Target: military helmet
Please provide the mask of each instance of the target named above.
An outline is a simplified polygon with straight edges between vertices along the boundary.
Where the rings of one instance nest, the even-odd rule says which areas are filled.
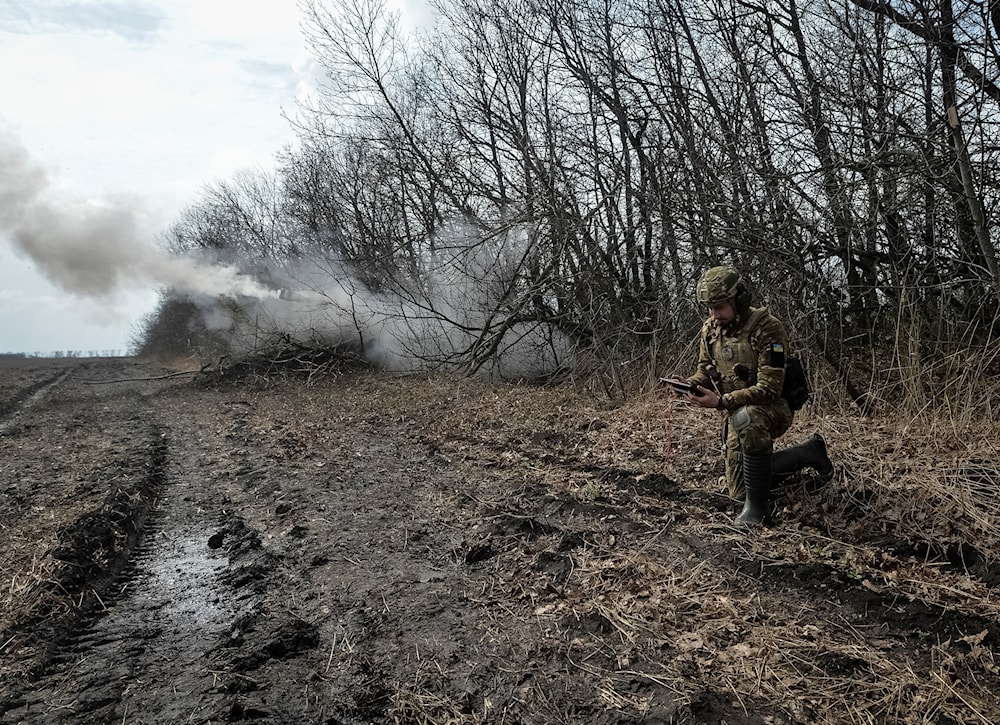
[[[737,312],[741,315],[748,314],[750,305],[750,295],[749,288],[736,268],[729,265],[723,265],[710,268],[703,273],[697,284],[696,291],[698,303],[702,305],[713,305],[732,299]]]
[[[697,301],[704,306],[723,302],[736,297],[737,289],[742,281],[741,274],[733,267],[728,265],[712,267],[703,273],[697,284]]]

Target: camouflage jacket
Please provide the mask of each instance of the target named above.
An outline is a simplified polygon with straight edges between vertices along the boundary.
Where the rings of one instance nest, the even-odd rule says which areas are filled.
[[[727,329],[714,320],[707,319],[702,326],[697,370],[688,381],[726,395],[724,406],[729,411],[745,405],[766,405],[780,401],[784,377],[788,338],[784,325],[765,308],[751,308],[751,313],[746,321],[737,321]],[[717,371],[714,384],[712,370]]]

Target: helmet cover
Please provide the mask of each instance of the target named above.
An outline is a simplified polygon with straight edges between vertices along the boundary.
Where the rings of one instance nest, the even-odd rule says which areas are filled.
[[[705,271],[697,283],[696,292],[699,304],[710,305],[721,303],[731,299],[735,299],[740,290],[742,279],[740,274],[734,266],[725,265],[713,267]]]

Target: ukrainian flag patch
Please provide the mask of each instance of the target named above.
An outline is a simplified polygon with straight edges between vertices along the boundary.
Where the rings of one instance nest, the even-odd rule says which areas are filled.
[[[771,361],[770,363],[771,367],[783,368],[785,365],[785,347],[783,343],[779,342],[773,342],[771,345],[770,355]]]

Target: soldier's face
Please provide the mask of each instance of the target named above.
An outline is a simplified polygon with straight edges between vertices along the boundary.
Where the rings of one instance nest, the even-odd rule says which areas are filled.
[[[723,326],[728,326],[736,319],[736,315],[733,298],[725,301],[709,305],[708,308],[709,317]]]

